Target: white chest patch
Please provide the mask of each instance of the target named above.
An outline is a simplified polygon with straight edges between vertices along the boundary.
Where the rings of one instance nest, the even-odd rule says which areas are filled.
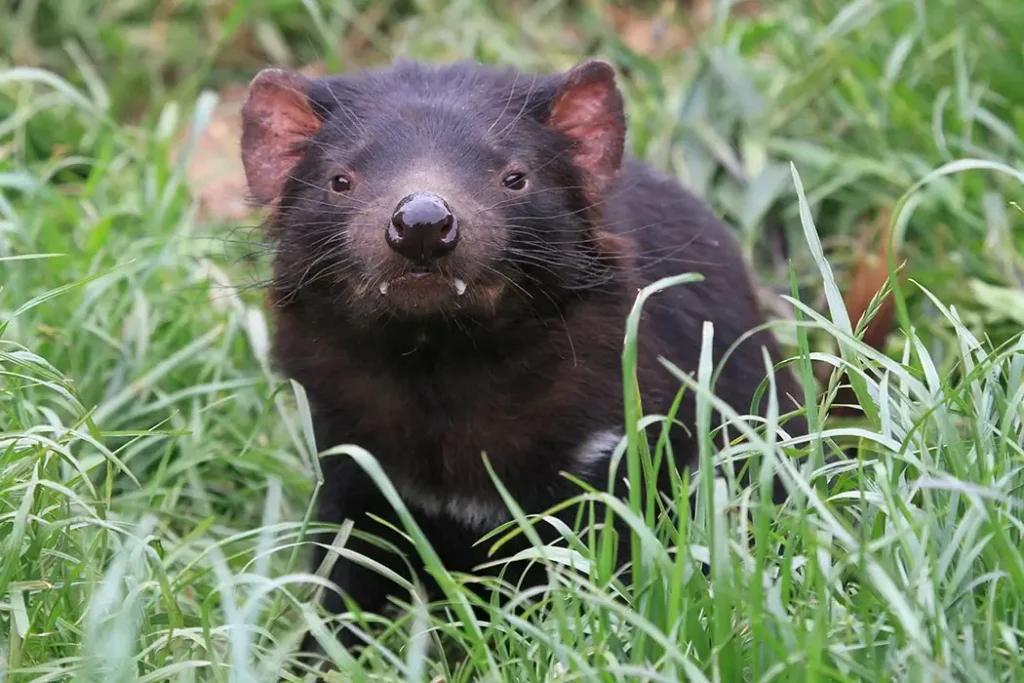
[[[402,487],[399,492],[408,505],[419,509],[433,517],[447,517],[475,531],[489,531],[511,519],[511,515],[501,502],[496,498],[492,501],[458,495],[441,497],[414,487]]]
[[[415,486],[399,486],[399,492],[406,504],[433,517],[446,517],[476,531],[485,532],[511,520],[511,514],[494,491],[494,497],[470,497],[462,495],[447,495],[443,497]],[[576,449],[571,460],[570,468],[575,474],[589,477],[607,475],[609,461],[623,436],[620,430],[602,430],[591,433]]]

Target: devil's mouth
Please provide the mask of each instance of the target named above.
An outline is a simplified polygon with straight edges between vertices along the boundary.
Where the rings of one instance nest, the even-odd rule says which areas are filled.
[[[429,291],[441,296],[447,292],[460,297],[465,294],[467,287],[466,282],[459,278],[446,276],[434,270],[416,269],[407,272],[398,276],[381,281],[378,287],[379,293],[383,296],[392,295],[402,291],[427,293]]]

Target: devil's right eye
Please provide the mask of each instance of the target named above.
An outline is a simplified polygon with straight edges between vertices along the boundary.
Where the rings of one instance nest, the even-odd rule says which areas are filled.
[[[348,191],[352,188],[352,183],[351,179],[344,175],[336,175],[330,179],[329,185],[332,192],[337,193],[343,193]]]

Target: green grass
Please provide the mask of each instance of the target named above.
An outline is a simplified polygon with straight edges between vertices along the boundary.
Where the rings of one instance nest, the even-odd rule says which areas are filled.
[[[701,463],[733,456],[780,468],[795,497],[779,512],[758,506],[760,493],[711,476],[709,466],[674,493],[680,519],[658,516],[652,501],[634,500],[616,506],[639,538],[640,583],[619,587],[597,532],[535,554],[552,563],[548,615],[494,612],[489,624],[460,621],[470,595],[422,550],[445,587],[450,613],[429,614],[409,591],[410,613],[367,620],[388,627],[358,660],[332,652],[344,680],[430,681],[1024,681],[1024,216],[1024,83],[1024,5],[1017,0],[848,2],[780,0],[756,17],[718,17],[692,49],[653,58],[634,52],[605,24],[603,3],[427,2],[22,0],[0,6],[0,681],[274,681],[308,628],[323,629],[319,615],[306,606],[315,587],[301,539],[317,468],[301,391],[268,371],[267,327],[258,287],[267,259],[247,257],[253,224],[211,219],[199,211],[177,143],[185,129],[203,130],[219,87],[242,83],[267,62],[297,66],[321,58],[333,69],[405,55],[436,60],[469,57],[533,68],[564,68],[591,53],[616,62],[629,105],[632,150],[687,183],[735,226],[764,283],[788,293],[797,285],[796,320],[773,323],[803,377],[811,378],[809,357],[850,368],[870,413],[860,422],[819,421],[835,387],[819,386],[814,439],[792,444],[777,413],[764,426],[738,420],[732,431],[747,437],[719,454],[704,447]],[[863,228],[890,214],[910,279],[899,291],[901,326],[883,355],[861,345],[840,307]],[[704,422],[713,403],[712,368],[705,355],[697,376],[679,382],[700,396]],[[859,459],[822,466],[821,453],[833,442],[860,444]],[[337,457],[355,457],[378,476],[371,454],[351,448]],[[623,454],[637,473],[644,458],[632,440]],[[591,570],[581,577],[557,568],[568,561]],[[630,336],[623,371],[631,376]]]

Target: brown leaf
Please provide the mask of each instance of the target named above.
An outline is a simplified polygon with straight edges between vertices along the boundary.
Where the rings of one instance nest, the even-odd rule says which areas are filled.
[[[606,20],[626,45],[635,52],[650,57],[663,57],[677,54],[688,49],[692,45],[694,37],[713,20],[713,0],[679,0],[675,2],[664,2],[656,13],[647,12],[627,6],[608,6]],[[761,4],[755,0],[745,0],[734,4],[730,11],[732,16],[751,16],[761,11]]]
[[[891,209],[883,208],[873,222],[863,223],[855,259],[855,265],[844,298],[845,307],[854,331],[871,306],[872,299],[887,286],[889,275],[888,265]],[[883,350],[895,321],[895,304],[891,292],[882,300],[863,333],[862,339],[865,344],[879,351]],[[844,375],[840,380],[840,387],[836,394],[831,413],[836,416],[855,416],[861,412],[856,406],[857,398]],[[826,383],[834,368],[830,365],[821,362],[816,369],[816,375],[821,383]],[[905,281],[907,274],[906,268],[898,272],[899,283]],[[901,265],[897,254],[897,266]]]
[[[251,216],[252,212],[246,201],[246,182],[241,161],[239,141],[240,131],[240,109],[245,97],[245,86],[229,86],[219,93],[219,101],[197,141],[187,166],[186,175],[191,190],[198,201],[200,215],[203,219],[219,221],[242,220]],[[190,132],[186,128],[185,137]]]
[[[888,257],[891,211],[887,209],[880,212],[873,226],[869,224],[864,227],[858,252],[858,259],[844,301],[854,329],[868,311],[873,297],[885,287],[889,276]],[[881,349],[890,330],[895,316],[895,304],[890,294],[884,299],[865,330],[863,341],[874,348]],[[906,279],[906,270],[901,270],[898,275],[900,282]]]
[[[225,87],[218,93],[219,100],[205,128],[197,141],[187,167],[186,176],[190,189],[199,203],[199,214],[202,220],[219,221],[242,221],[252,218],[256,213],[247,201],[247,187],[240,152],[240,140],[241,124],[240,111],[246,95],[247,84],[236,84]],[[306,76],[322,75],[324,71],[323,63],[313,63],[298,70]],[[190,127],[186,127],[181,138],[182,142],[188,135]]]
[[[612,6],[608,8],[608,22],[625,44],[636,53],[651,57],[663,56],[688,49],[691,43],[690,31],[684,27],[674,11],[660,13],[664,16],[653,17],[643,14],[633,9]]]

